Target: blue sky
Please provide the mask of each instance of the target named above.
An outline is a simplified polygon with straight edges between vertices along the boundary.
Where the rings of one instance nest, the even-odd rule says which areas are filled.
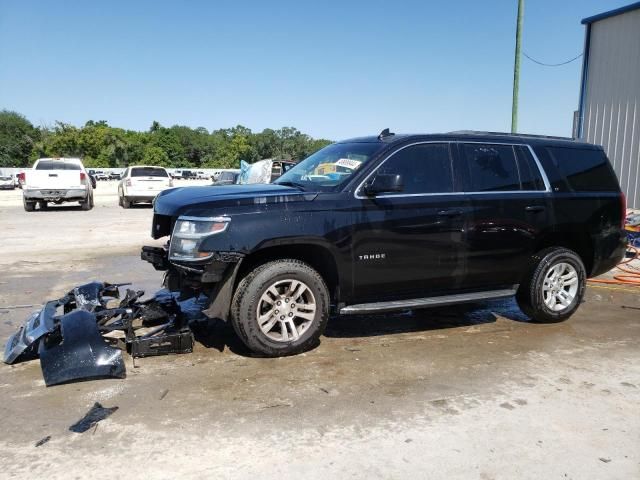
[[[114,126],[146,131],[154,119],[167,126],[177,124],[214,129],[243,124],[254,131],[291,125],[316,137],[335,139],[376,133],[386,126],[397,132],[439,132],[460,129],[509,130],[510,119],[515,22],[517,0],[467,1],[252,1],[62,1],[0,0],[0,107],[21,112],[35,124],[51,124],[56,120],[81,125],[88,120],[106,120]],[[523,51],[544,62],[555,63],[574,57],[583,50],[584,33],[581,18],[628,4],[632,0],[526,0]],[[570,136],[573,111],[577,108],[581,61],[559,68],[543,68],[522,58],[519,128],[521,132]]]

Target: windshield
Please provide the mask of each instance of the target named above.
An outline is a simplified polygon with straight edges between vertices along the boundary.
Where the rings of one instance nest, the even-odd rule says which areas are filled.
[[[385,145],[381,143],[336,143],[321,149],[290,169],[275,181],[276,184],[293,184],[305,188],[312,188],[331,189],[344,183],[376,153]]]

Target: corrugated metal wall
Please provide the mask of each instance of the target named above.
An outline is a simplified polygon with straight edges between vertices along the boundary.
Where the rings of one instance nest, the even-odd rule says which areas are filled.
[[[591,25],[589,54],[582,122],[582,137],[591,143],[603,145],[612,163],[627,197],[628,206],[632,208],[640,208],[640,10],[635,10],[598,21]]]

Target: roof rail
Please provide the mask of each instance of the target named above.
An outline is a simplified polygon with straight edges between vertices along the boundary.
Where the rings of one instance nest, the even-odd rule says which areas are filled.
[[[562,140],[576,140],[572,137],[550,136],[546,135],[526,134],[517,133],[501,132],[484,131],[466,130],[459,130],[457,131],[446,132],[449,134],[481,135],[490,136],[509,136],[531,138],[555,139]]]

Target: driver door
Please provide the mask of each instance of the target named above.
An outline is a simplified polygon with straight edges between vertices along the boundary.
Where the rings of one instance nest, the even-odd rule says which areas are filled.
[[[391,154],[368,179],[378,174],[402,175],[403,191],[366,196],[362,187],[356,193],[359,205],[355,213],[353,244],[354,294],[358,302],[384,301],[389,299],[416,298],[446,293],[461,287],[465,278],[467,249],[465,243],[465,227],[470,209],[466,196],[456,192],[458,188],[454,173],[453,151],[449,142],[437,143],[424,143],[407,146]]]

